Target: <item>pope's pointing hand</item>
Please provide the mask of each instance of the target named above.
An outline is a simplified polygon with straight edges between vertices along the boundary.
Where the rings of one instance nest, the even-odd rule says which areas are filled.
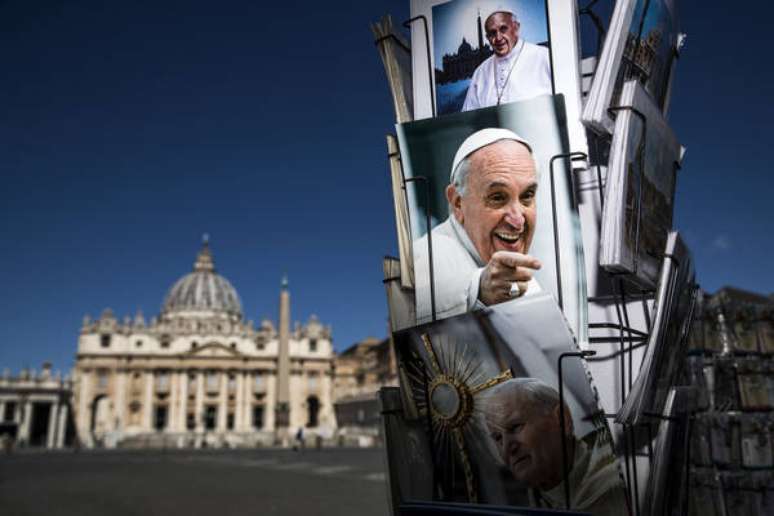
[[[491,305],[503,302],[522,295],[526,292],[528,283],[532,278],[533,272],[541,268],[541,264],[539,260],[529,255],[507,251],[496,251],[481,274],[478,299],[486,305]],[[515,294],[514,282],[518,287],[518,294]]]

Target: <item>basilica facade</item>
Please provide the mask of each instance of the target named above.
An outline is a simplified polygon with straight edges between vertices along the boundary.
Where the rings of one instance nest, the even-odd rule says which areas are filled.
[[[169,289],[159,315],[147,322],[141,314],[119,321],[109,309],[96,319],[85,318],[80,332],[74,377],[73,409],[77,434],[84,446],[196,446],[250,446],[286,443],[303,427],[306,435],[332,436],[336,425],[333,404],[333,352],[330,328],[322,325],[314,316],[304,325],[296,323],[291,329],[289,290],[285,279],[281,285],[278,322],[264,320],[257,327],[245,318],[238,293],[226,278],[218,273],[206,239],[190,273],[183,276]]]

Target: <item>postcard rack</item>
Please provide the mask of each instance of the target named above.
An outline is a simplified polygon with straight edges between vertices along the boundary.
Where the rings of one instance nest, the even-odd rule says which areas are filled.
[[[618,376],[615,383],[619,387],[622,405],[639,371],[634,362],[635,350],[647,351],[652,325],[648,303],[654,299],[655,291],[637,288],[626,282],[629,273],[614,273],[600,270],[611,286],[612,293],[589,297],[586,302],[607,304],[615,307],[615,321],[596,321],[588,323],[588,345],[617,344],[618,350],[602,356],[592,349],[560,354],[557,365],[560,401],[564,400],[564,379],[562,375],[563,362],[567,359],[577,359],[593,362],[619,361]],[[652,467],[654,460],[653,443],[659,429],[652,427],[660,421],[674,419],[660,414],[647,414],[649,421],[636,425],[615,422],[616,414],[604,414],[604,418],[621,427],[619,448],[623,457],[625,488],[632,515],[639,516],[640,484],[636,459],[643,456]],[[553,155],[549,162],[553,235],[556,264],[557,302],[562,309],[564,302],[561,273],[560,237],[558,229],[555,178],[555,165],[558,160],[567,164],[573,190],[573,200],[577,199],[573,173],[593,169],[596,174],[600,208],[604,207],[605,197],[600,163],[586,169],[573,170],[572,164],[576,162],[588,163],[589,156],[581,151]],[[424,217],[427,231],[431,312],[431,320],[436,322],[435,275],[433,260],[430,195],[433,187],[431,178],[424,176],[407,177],[402,176],[402,189],[405,195],[408,183],[419,183],[424,187],[425,207]],[[410,27],[413,22],[423,21],[427,52],[429,89],[432,96],[432,116],[436,116],[427,21],[423,15],[404,21],[403,26]],[[598,49],[601,49],[604,36],[599,16],[594,13],[593,6],[599,0],[591,0],[588,5],[579,10],[579,14],[589,16],[599,32]],[[629,307],[637,303],[641,304],[647,331],[634,328],[630,321]],[[562,449],[566,510],[571,511],[567,449]],[[646,138],[645,129],[647,125],[643,114],[630,106],[610,107],[611,114],[623,110],[629,110],[643,121],[642,146]],[[598,156],[602,137],[589,134],[589,142]],[[687,458],[684,473],[687,488],[692,471]],[[685,420],[689,437],[695,416],[691,414]],[[688,515],[687,493],[686,492],[681,513]],[[642,188],[638,188],[638,216],[641,206]],[[564,436],[565,421],[562,412],[559,424]],[[606,330],[607,336],[591,336],[597,331]],[[609,336],[610,329],[616,331],[617,335]],[[661,258],[674,259],[668,255]]]

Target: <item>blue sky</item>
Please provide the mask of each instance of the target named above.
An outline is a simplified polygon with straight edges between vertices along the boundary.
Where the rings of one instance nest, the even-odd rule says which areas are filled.
[[[217,267],[239,290],[248,319],[276,318],[280,279],[286,271],[290,281],[293,318],[304,321],[313,313],[332,326],[338,350],[369,335],[387,335],[386,309],[381,270],[382,255],[397,253],[384,135],[392,131],[394,118],[384,73],[367,24],[390,11],[398,21],[408,17],[408,1],[355,2],[339,7],[317,3],[283,2],[280,7],[252,2],[212,2],[52,3],[12,1],[0,2],[0,102],[0,178],[0,368],[38,367],[46,359],[62,370],[72,367],[81,318],[109,306],[120,316],[142,309],[147,317],[157,314],[167,289],[192,266],[203,233],[209,233]],[[689,152],[678,180],[675,221],[695,253],[699,281],[710,292],[727,283],[766,294],[774,290],[774,277],[769,270],[774,189],[765,152],[774,108],[771,69],[764,66],[773,43],[765,4],[732,10],[697,1],[680,3],[681,16],[688,39],[675,84],[670,121]]]

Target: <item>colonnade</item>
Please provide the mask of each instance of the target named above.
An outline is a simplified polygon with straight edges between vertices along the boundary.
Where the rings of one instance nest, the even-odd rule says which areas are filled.
[[[13,413],[9,420],[17,425],[16,442],[22,445],[29,445],[32,438],[32,430],[35,424],[36,413],[41,414],[34,407],[48,404],[48,420],[45,437],[39,445],[48,448],[64,448],[69,410],[69,405],[63,402],[57,394],[48,396],[39,394],[29,395],[20,394],[15,396],[5,396],[0,399],[0,416],[6,416],[6,407],[12,407]]]

